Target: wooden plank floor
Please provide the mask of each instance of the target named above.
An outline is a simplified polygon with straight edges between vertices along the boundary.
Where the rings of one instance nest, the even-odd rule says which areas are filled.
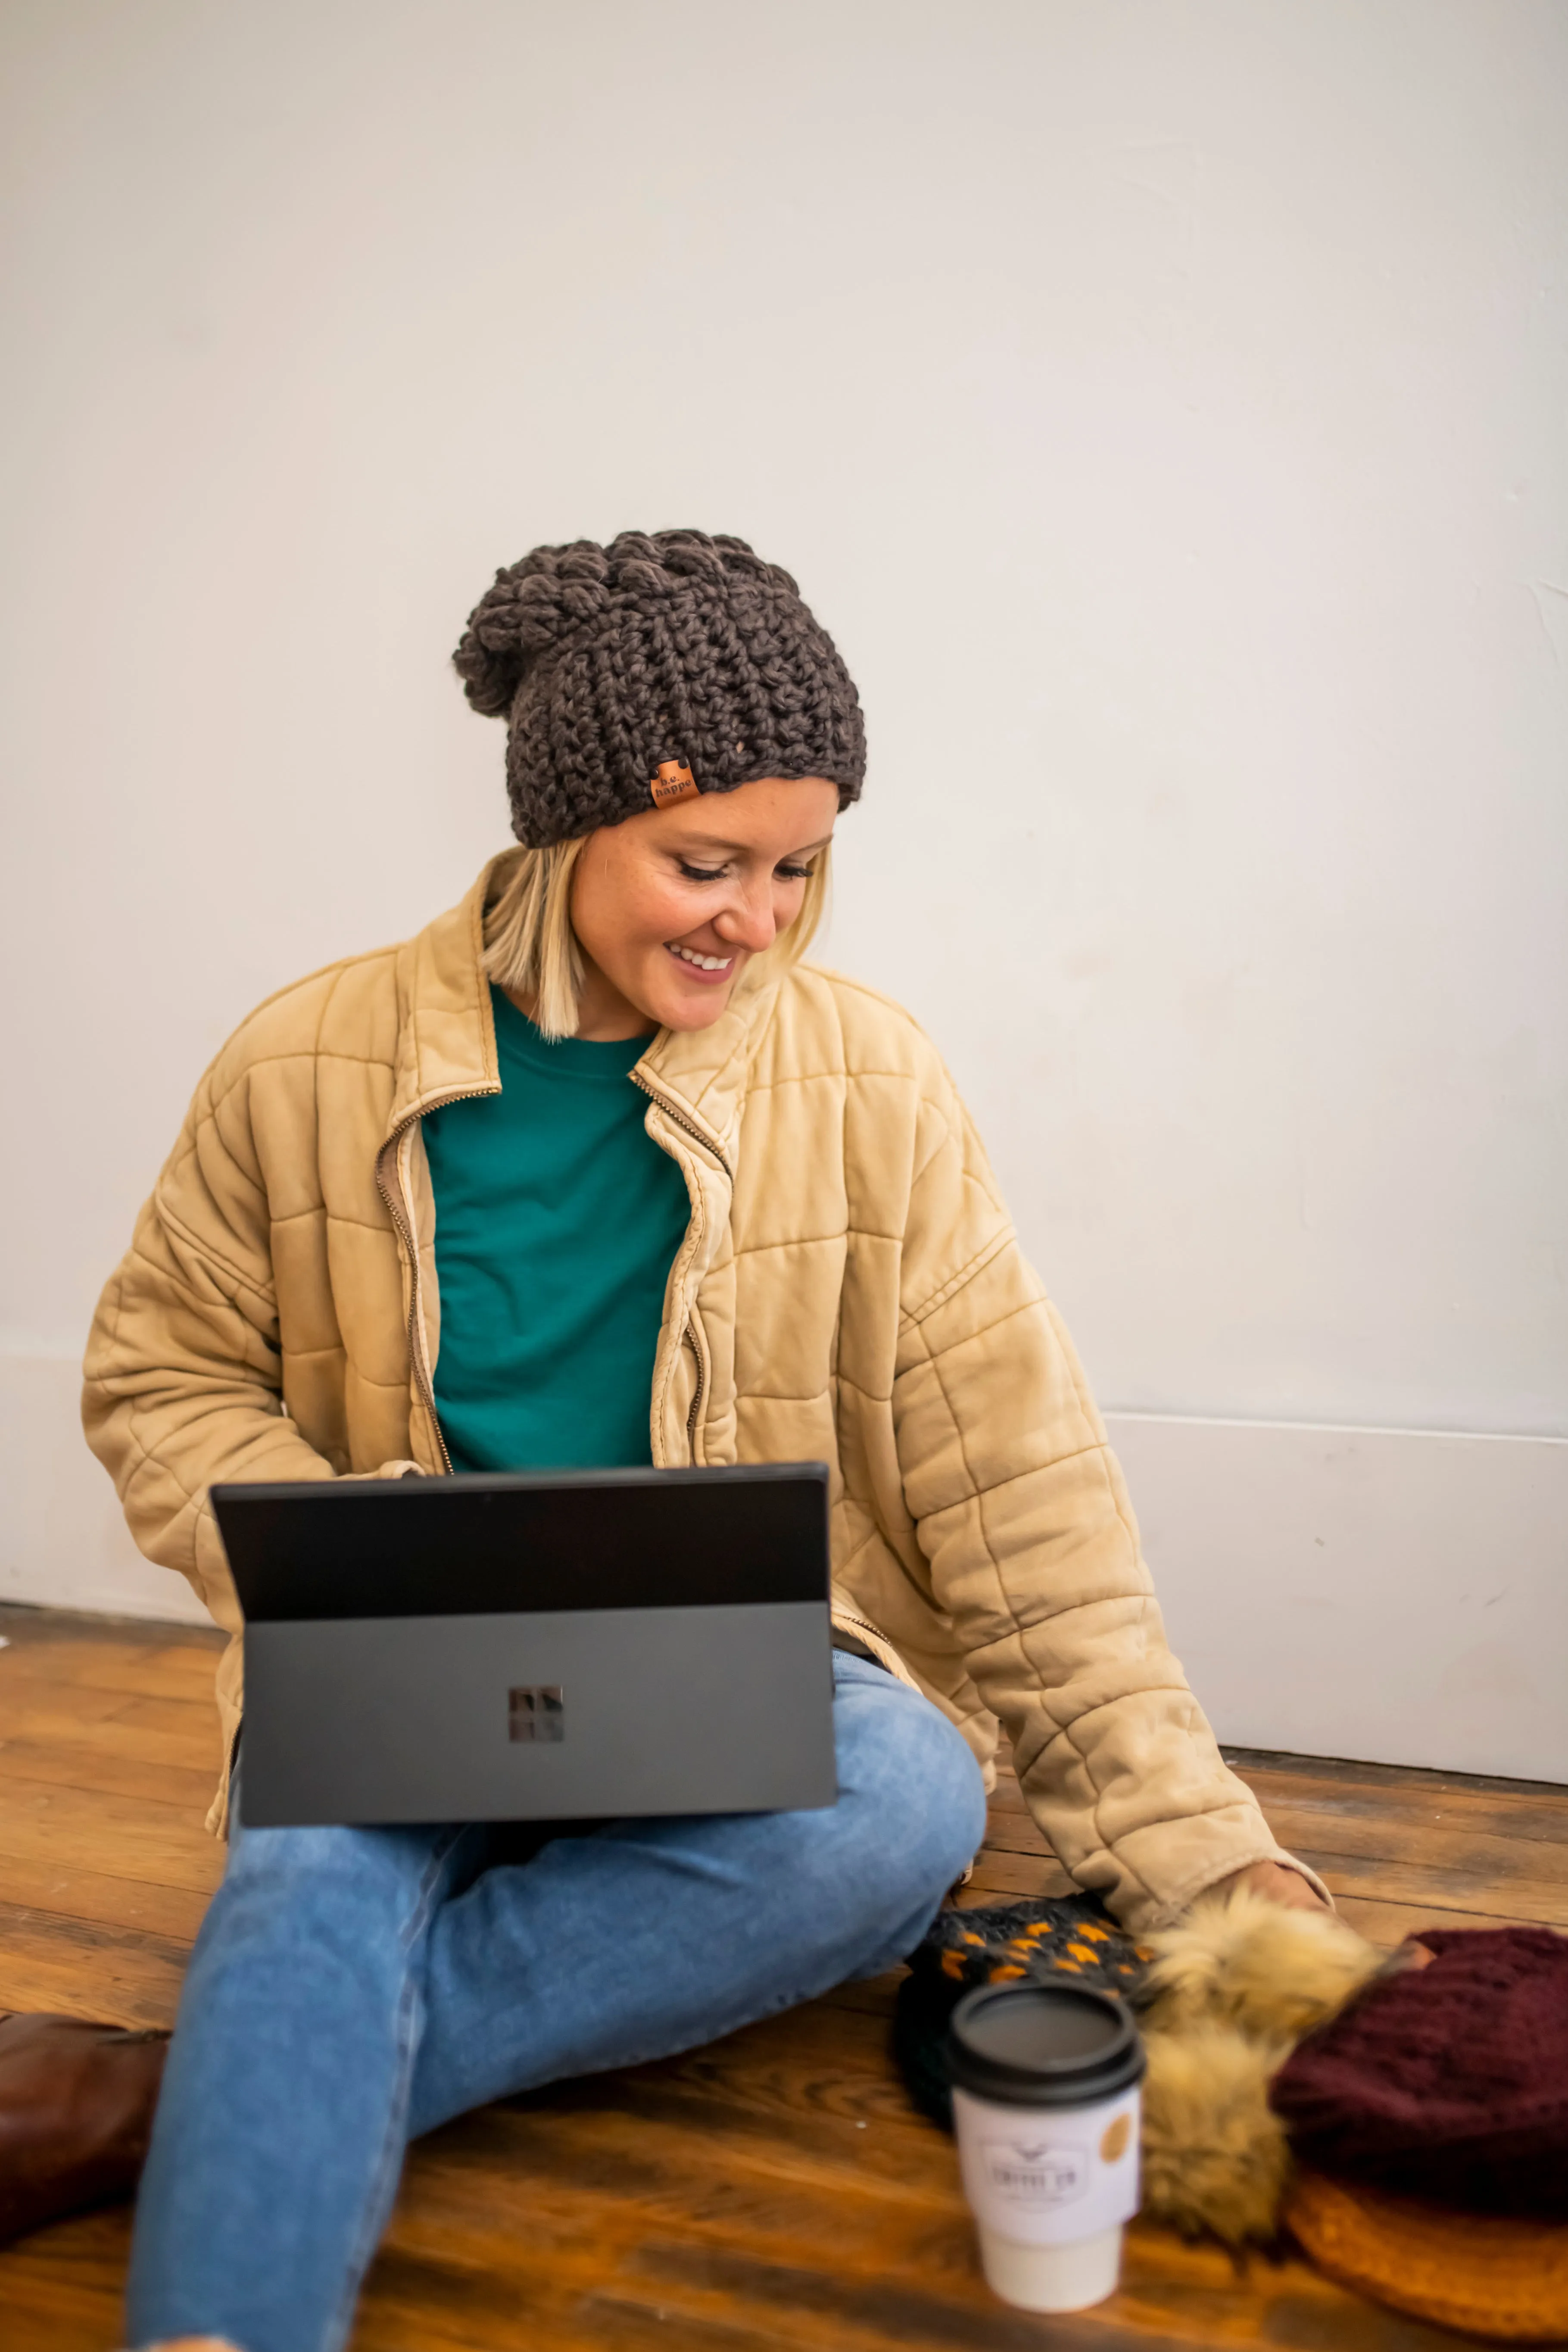
[[[1047,2323],[991,2299],[977,2272],[950,2141],[910,2110],[887,2053],[893,1978],[848,1989],[688,2057],[490,2108],[445,2129],[414,2150],[389,2239],[368,2284],[353,2352],[484,2352],[545,2340],[559,2352],[810,2352],[931,2347],[931,2352],[1140,2352],[1140,2347],[1268,2346],[1283,2352],[1415,2352],[1461,2340],[1345,2295],[1296,2260],[1237,2268],[1220,2252],[1142,2224],[1134,2230],[1121,2294],[1092,2314]],[[217,1760],[211,1684],[217,1637],[198,1632],[0,1608],[0,2008],[47,2008],[136,2025],[173,2021],[184,1958],[222,1864],[202,1826]],[[1352,1922],[1384,1945],[1423,1926],[1531,1920],[1568,1928],[1568,1790],[1249,1753],[1235,1756],[1284,1840],[1318,1866]],[[112,2352],[129,2235],[128,2215],[117,2210],[60,2224],[0,2253],[0,2340],[14,2352]],[[990,1839],[967,1900],[1051,1890],[1063,1885],[1009,1780],[997,1791]]]

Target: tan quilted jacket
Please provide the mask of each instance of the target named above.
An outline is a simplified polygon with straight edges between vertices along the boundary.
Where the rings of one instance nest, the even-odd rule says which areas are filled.
[[[952,1719],[987,1768],[1003,1723],[1035,1818],[1068,1870],[1138,1928],[1163,1920],[1219,1877],[1279,1851],[1249,1791],[1229,1771],[1166,1643],[1121,1477],[1066,1335],[1018,1247],[981,1147],[939,1056],[910,1016],[863,986],[807,965],[782,974],[761,959],[711,1029],[656,1037],[632,1075],[649,1097],[647,1132],[679,1162],[690,1193],[691,1223],[669,1276],[650,1402],[655,1465],[820,1458],[831,1465],[836,1613]],[[431,1388],[440,1322],[422,1113],[500,1086],[489,994],[479,968],[482,910],[499,860],[460,906],[405,944],[346,961],[285,990],[249,1017],[212,1065],[96,1317],[86,1365],[85,1425],[146,1555],[185,1574],[231,1641],[217,1678],[228,1753],[241,1707],[240,1616],[205,1492],[216,1480],[286,1480],[447,1466]]]

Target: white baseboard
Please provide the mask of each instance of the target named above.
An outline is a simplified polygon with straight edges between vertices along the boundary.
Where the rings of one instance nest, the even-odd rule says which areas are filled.
[[[1568,1780],[1568,1441],[1341,1429],[1117,1413],[1106,1417],[1130,1483],[1173,1643],[1221,1738],[1238,1745],[1556,1780]],[[80,1439],[76,1363],[41,1355],[0,1354],[0,1599],[177,1622],[206,1622],[184,1580],[142,1559],[127,1536],[111,1486]]]
[[[1560,1781],[1568,1780],[1568,1441],[1112,1414],[1106,1420],[1127,1475],[1173,1645],[1221,1738],[1236,1745]]]

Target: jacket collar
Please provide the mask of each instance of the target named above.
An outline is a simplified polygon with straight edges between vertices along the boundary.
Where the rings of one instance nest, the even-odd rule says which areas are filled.
[[[466,898],[405,944],[398,956],[399,1028],[394,1059],[394,1096],[387,1120],[386,1139],[429,1109],[463,1096],[498,1092],[500,1084],[489,984],[482,970],[483,913],[502,866],[518,854],[510,848],[489,861]],[[751,1062],[772,1015],[782,975],[771,954],[750,962],[718,1021],[698,1033],[658,1032],[634,1072],[650,1092],[673,1103],[710,1148],[731,1165]]]

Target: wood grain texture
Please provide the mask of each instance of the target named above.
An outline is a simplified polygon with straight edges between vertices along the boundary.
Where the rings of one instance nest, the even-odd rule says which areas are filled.
[[[891,2352],[894,2347],[960,2352],[1147,2352],[1147,2347],[1270,2347],[1277,2352],[1431,2352],[1461,2340],[1350,2296],[1295,2260],[1237,2269],[1221,2252],[1138,2225],[1117,2297],[1091,2314],[1045,2323],[998,2305],[980,2280],[950,2141],[911,2110],[888,2053],[897,1973],[835,1993],[685,2057],[486,2108],[413,2149],[397,2210],[363,2299],[353,2352],[490,2352],[536,2340],[565,2352]],[[222,1853],[200,1827],[217,1759],[209,1689],[218,1637],[1,1609],[0,1615],[0,2006],[57,2008],[127,2023],[165,2023]],[[1425,1924],[1568,1923],[1568,1791],[1285,1757],[1237,1756],[1284,1840],[1321,1869],[1363,1933],[1389,1945]],[[112,2352],[129,2240],[127,2213],[80,2216],[0,2252],[0,2335],[9,2352]],[[1005,1771],[995,1792],[990,1840],[962,1899],[975,1903],[1067,1887]]]

